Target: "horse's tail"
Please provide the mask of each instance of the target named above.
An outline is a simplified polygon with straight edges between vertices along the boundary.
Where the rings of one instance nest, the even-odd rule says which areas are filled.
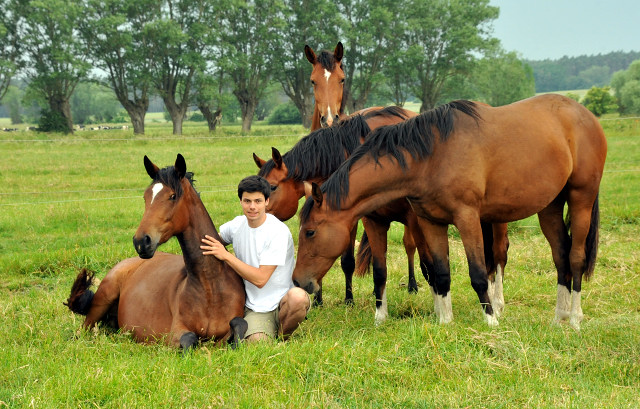
[[[76,278],[71,289],[70,295],[67,301],[62,304],[66,305],[72,312],[82,315],[87,315],[92,303],[94,292],[88,289],[93,284],[94,275],[96,274],[90,272],[85,268],[83,268]]]
[[[369,272],[372,259],[372,254],[370,245],[366,231],[364,231],[360,242],[356,258],[356,267],[354,272],[356,276],[361,277],[365,276]]]
[[[585,270],[583,277],[587,280],[591,277],[594,272],[599,240],[599,221],[600,217],[599,212],[599,195],[597,195],[592,208],[590,226],[585,245]]]
[[[594,202],[592,209],[590,226],[585,243],[585,261],[583,277],[586,280],[590,279],[594,271],[597,253],[599,238],[599,193]],[[565,224],[569,233],[571,232],[571,219],[568,213],[565,220]],[[571,244],[571,240],[567,244],[566,252],[569,253]]]

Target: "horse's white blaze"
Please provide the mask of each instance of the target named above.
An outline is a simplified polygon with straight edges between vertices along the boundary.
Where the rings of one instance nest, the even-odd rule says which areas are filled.
[[[571,295],[567,287],[563,286],[565,285],[558,284],[557,289],[556,321],[557,322],[570,317],[570,313],[571,305]]]
[[[326,69],[324,71],[324,76],[328,84],[329,80],[330,76],[331,76],[331,72]]]
[[[376,308],[375,319],[375,324],[378,325],[382,324],[387,318],[388,316],[387,297],[386,290],[386,286],[385,288],[382,295],[382,302],[380,307]]]
[[[327,106],[327,123],[329,126],[331,125],[333,121],[333,117],[331,111],[331,107],[329,106]]]
[[[157,195],[163,188],[163,184],[161,183],[156,183],[152,188],[152,197],[151,202],[152,204],[154,200]]]

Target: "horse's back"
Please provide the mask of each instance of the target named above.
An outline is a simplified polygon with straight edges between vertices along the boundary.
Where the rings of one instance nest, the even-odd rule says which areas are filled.
[[[170,332],[175,311],[172,310],[178,287],[185,280],[186,272],[183,256],[159,252],[150,259],[144,260],[129,276],[121,288],[118,316],[119,325],[121,329],[132,331],[134,337],[139,341],[156,341],[157,337],[164,336]]]

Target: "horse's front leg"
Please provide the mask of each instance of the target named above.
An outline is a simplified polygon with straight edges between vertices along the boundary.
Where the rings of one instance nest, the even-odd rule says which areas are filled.
[[[387,248],[387,234],[390,224],[383,222],[379,222],[374,219],[366,217],[362,219],[370,243],[372,259],[374,287],[374,294],[376,298],[376,305],[375,322],[377,326],[382,323],[388,318],[387,294],[386,290],[387,274],[386,256]]]
[[[498,326],[498,321],[488,291],[488,277],[485,260],[483,235],[480,220],[477,212],[472,209],[463,209],[454,217],[454,222],[459,231],[460,235],[465,251],[469,267],[469,274],[472,286],[477,294],[485,315],[485,320],[489,326]]]
[[[348,248],[345,250],[341,256],[341,265],[345,278],[345,298],[344,302],[349,305],[353,303],[352,280],[353,274],[355,270],[355,259],[354,254],[355,242],[357,230],[357,222],[350,234],[350,240]]]
[[[431,287],[434,300],[434,310],[441,324],[448,323],[453,320],[453,315],[451,303],[450,287],[451,281],[450,274],[448,236],[448,225],[435,223],[423,218],[417,218],[431,256],[431,262],[429,265],[428,278],[426,277]],[[426,270],[427,269],[423,269],[423,274]]]

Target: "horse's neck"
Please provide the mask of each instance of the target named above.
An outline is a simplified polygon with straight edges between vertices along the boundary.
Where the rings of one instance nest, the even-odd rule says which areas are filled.
[[[339,208],[347,212],[356,220],[398,199],[411,196],[414,189],[409,173],[401,170],[395,162],[387,158],[380,158],[380,165],[373,166],[373,160],[367,164],[358,164],[353,166],[349,174],[349,193],[345,200]]]
[[[310,131],[314,131],[321,128],[320,116],[320,112],[318,108],[317,103],[314,107],[314,111],[312,117],[312,122],[311,126]]]
[[[190,216],[189,214],[190,223],[188,227],[180,234],[177,237],[181,247],[188,274],[205,278],[218,274],[221,270],[222,262],[213,256],[204,256],[200,247],[202,238],[204,238],[205,234],[213,237],[220,241],[222,241],[206,209],[200,199],[196,197],[193,205],[189,207]]]

